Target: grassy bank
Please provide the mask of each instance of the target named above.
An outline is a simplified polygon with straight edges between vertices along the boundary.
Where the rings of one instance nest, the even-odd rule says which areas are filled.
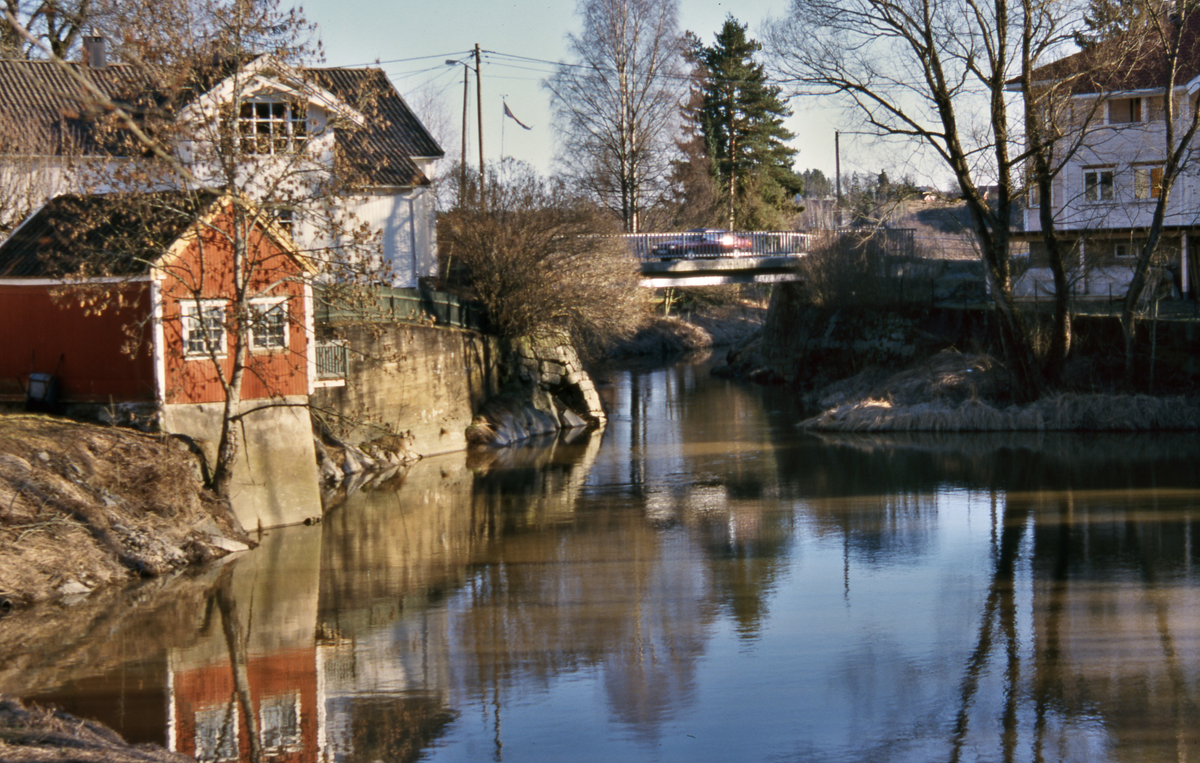
[[[142,577],[163,575],[192,564],[203,563],[245,546],[246,536],[226,507],[204,490],[196,456],[177,438],[35,415],[0,415],[0,609],[5,611],[51,598],[84,596],[99,587]]]
[[[946,351],[890,375],[875,369],[831,385],[810,397],[810,405],[822,411],[799,424],[803,428],[820,431],[863,432],[986,432],[1009,431],[1086,431],[1090,432],[1193,431],[1200,429],[1200,399],[1186,396],[1159,396],[1069,392],[1051,395],[1025,406],[1004,403],[1011,384],[1006,371],[988,355],[968,355]]]

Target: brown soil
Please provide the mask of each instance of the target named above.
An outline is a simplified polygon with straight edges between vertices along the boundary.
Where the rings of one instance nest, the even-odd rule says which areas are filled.
[[[0,611],[60,596],[81,596],[103,585],[158,575],[224,555],[212,542],[222,537],[248,540],[230,512],[202,488],[197,459],[184,442],[166,435],[154,435],[36,415],[0,415]]]

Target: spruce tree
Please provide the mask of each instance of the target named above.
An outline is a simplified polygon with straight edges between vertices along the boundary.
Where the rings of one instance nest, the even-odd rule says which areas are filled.
[[[780,98],[780,88],[769,83],[763,66],[753,59],[762,44],[746,36],[746,27],[729,16],[711,46],[699,46],[695,51],[695,61],[704,68],[703,102],[698,114],[699,130],[712,160],[713,170],[726,202],[728,228],[777,228],[783,223],[783,211],[791,207],[793,195],[803,190],[803,180],[793,170],[792,163],[796,150],[786,144],[794,135],[783,126],[783,120],[792,113]]]

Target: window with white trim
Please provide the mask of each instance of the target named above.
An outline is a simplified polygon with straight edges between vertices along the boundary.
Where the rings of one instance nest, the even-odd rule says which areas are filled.
[[[300,699],[298,694],[289,694],[284,696],[264,697],[260,702],[259,710],[260,730],[263,750],[272,755],[277,755],[290,752],[296,752],[302,749]]]
[[[1114,171],[1110,168],[1085,169],[1084,176],[1084,197],[1087,202],[1101,202],[1112,201],[1114,197]]]
[[[181,303],[182,311],[182,335],[185,357],[207,357],[224,354],[226,350],[225,328],[226,314],[226,300],[186,300]]]
[[[194,714],[194,736],[195,756],[198,761],[216,761],[237,760],[239,756],[238,721],[238,707],[232,701],[226,705],[213,705],[197,709]]]
[[[241,104],[238,121],[242,147],[246,153],[268,155],[300,150],[307,139],[307,104],[284,101],[248,101]]]
[[[250,303],[250,346],[252,350],[261,350],[266,351],[283,349],[288,346],[287,297],[255,298]]]
[[[1138,97],[1124,98],[1112,99],[1108,101],[1108,124],[1117,124],[1138,123],[1144,121],[1145,115],[1145,99]]]
[[[1163,166],[1159,165],[1146,165],[1133,167],[1134,179],[1134,197],[1138,200],[1151,200],[1159,198],[1161,191]]]

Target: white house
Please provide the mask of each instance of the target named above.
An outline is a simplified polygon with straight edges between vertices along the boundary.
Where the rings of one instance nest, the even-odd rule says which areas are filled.
[[[81,79],[135,115],[157,109],[173,114],[172,142],[183,173],[151,176],[150,183],[168,187],[173,183],[228,188],[228,172],[237,173],[236,186],[270,208],[304,252],[334,246],[350,252],[352,241],[365,241],[389,265],[386,278],[392,286],[415,286],[420,278],[436,275],[435,198],[431,177],[442,150],[380,69],[295,68],[266,55],[231,69],[211,85],[173,89],[155,81],[149,69],[105,61],[102,39],[88,39],[88,62],[63,66],[44,61],[0,61],[0,229],[10,228],[48,199],[63,192],[92,193],[147,184],[145,148],[120,131],[101,128],[105,115],[97,97],[87,93]],[[228,151],[229,135],[237,142],[236,151]],[[228,156],[236,156],[237,168],[229,168]]]
[[[1040,219],[1041,205],[1050,203],[1056,230],[1065,245],[1072,247],[1073,292],[1082,297],[1123,298],[1158,203],[1166,149],[1164,104],[1171,72],[1161,46],[1151,39],[1135,43],[1120,36],[1091,51],[1080,52],[1037,70],[1034,78],[1044,85],[1064,84],[1065,95],[1054,111],[1067,138],[1060,144],[1064,149],[1078,136],[1079,146],[1053,180],[1050,200],[1031,192],[1024,213],[1024,239],[1029,242],[1032,269],[1016,284],[1018,296],[1053,293],[1053,280],[1047,267]],[[1192,296],[1200,285],[1200,165],[1192,160],[1171,190],[1165,210],[1163,233],[1154,266],[1165,289],[1169,278],[1180,294]],[[1185,20],[1163,19],[1165,24],[1182,23],[1181,52],[1172,91],[1178,131],[1187,127],[1200,87],[1200,17],[1190,13]]]

